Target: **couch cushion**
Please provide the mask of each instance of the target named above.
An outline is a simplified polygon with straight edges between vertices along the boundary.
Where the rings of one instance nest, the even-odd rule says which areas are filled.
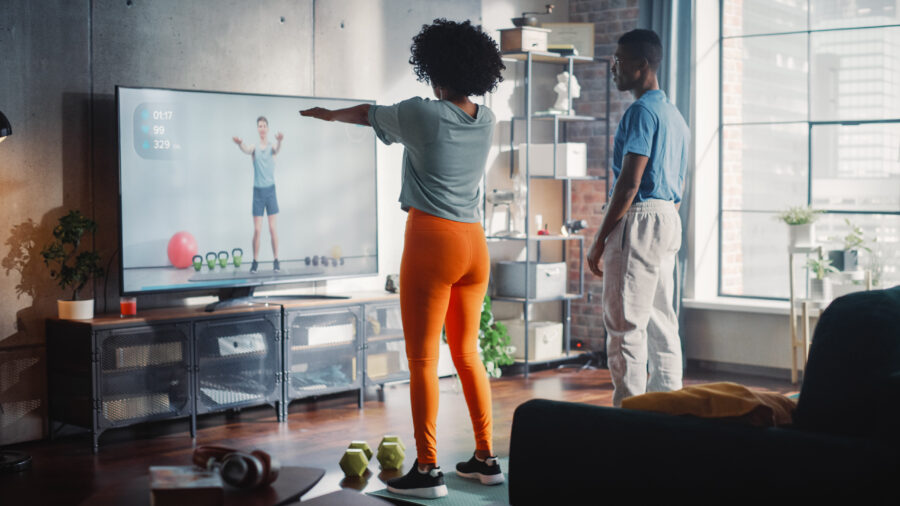
[[[836,299],[823,313],[816,327],[794,420],[798,428],[828,433],[867,437],[896,437],[900,426],[900,391],[896,375],[900,372],[900,285],[891,289],[853,293]]]
[[[686,415],[704,418],[716,418],[727,419],[757,426],[769,426],[788,425],[792,423],[792,413],[797,403],[791,399],[778,393],[756,392],[742,385],[730,382],[721,382],[689,386],[677,391],[667,392],[654,392],[623,399],[622,408],[644,411],[650,411],[673,415]]]

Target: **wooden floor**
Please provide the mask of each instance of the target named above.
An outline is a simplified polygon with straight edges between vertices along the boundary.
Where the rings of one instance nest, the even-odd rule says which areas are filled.
[[[304,497],[309,498],[345,487],[374,490],[384,487],[382,480],[396,475],[374,474],[362,481],[346,481],[337,463],[350,440],[363,439],[376,446],[383,434],[398,434],[409,447],[406,467],[415,459],[407,384],[394,384],[385,389],[382,403],[373,391],[368,392],[364,409],[357,409],[356,393],[292,403],[287,423],[277,423],[274,409],[264,407],[245,410],[239,413],[210,415],[199,418],[197,440],[191,441],[186,420],[149,424],[140,427],[109,431],[102,436],[99,454],[92,454],[89,436],[70,436],[55,440],[23,444],[8,448],[28,452],[33,457],[33,467],[29,472],[0,476],[0,504],[75,505],[102,489],[146,474],[150,465],[189,465],[194,444],[217,444],[249,449],[260,448],[279,458],[282,464],[325,468],[327,472],[321,482]],[[492,380],[495,453],[507,456],[512,418],[516,406],[531,398],[546,398],[604,405],[611,405],[612,388],[608,370],[547,369],[530,375],[526,381],[520,374]],[[441,379],[440,413],[437,426],[439,463],[446,469],[452,469],[456,461],[468,459],[474,448],[465,402],[455,378]],[[783,393],[795,392],[797,387],[789,383],[764,378],[705,373],[686,375],[685,384],[692,384],[716,381],[735,381],[758,389]],[[368,469],[378,474],[378,465],[374,458]]]

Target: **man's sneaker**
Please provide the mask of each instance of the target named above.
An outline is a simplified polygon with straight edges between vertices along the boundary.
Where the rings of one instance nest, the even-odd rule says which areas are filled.
[[[279,272],[280,270],[280,264],[278,260],[279,259],[275,259],[273,263],[273,268],[274,272]]]
[[[258,262],[255,260],[253,260],[251,265],[250,272],[251,273],[256,273],[258,270]]]
[[[483,461],[479,460],[474,455],[468,462],[461,462],[456,465],[457,474],[461,477],[467,478],[478,479],[483,485],[496,485],[504,482],[505,479],[496,457],[489,457]]]
[[[393,493],[403,495],[429,499],[443,497],[448,494],[448,490],[444,482],[443,474],[438,466],[427,472],[423,473],[419,471],[417,459],[413,464],[411,470],[404,476],[387,481],[387,490]]]

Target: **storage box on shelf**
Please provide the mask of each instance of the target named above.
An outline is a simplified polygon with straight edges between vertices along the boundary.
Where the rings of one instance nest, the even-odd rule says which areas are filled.
[[[567,267],[565,262],[546,262],[500,261],[495,264],[493,281],[495,296],[511,298],[550,299],[564,296],[566,292],[567,274]],[[527,296],[525,285],[527,279],[528,285]]]
[[[531,167],[530,174],[533,178],[538,176],[549,177],[569,177],[582,178],[587,176],[586,161],[586,143],[535,144],[530,145]],[[528,144],[519,144],[516,154],[516,167],[524,170],[524,155]]]
[[[564,355],[563,345],[563,326],[562,322],[538,321],[530,321],[528,327],[528,347],[525,346],[525,322],[521,320],[502,320],[508,331],[510,338],[510,344],[516,348],[513,357],[517,360],[539,361],[555,359]]]

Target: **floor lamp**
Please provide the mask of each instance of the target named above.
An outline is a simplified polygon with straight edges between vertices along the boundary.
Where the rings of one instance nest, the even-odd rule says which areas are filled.
[[[0,473],[15,472],[23,471],[31,467],[31,459],[30,455],[21,452],[0,450]],[[6,137],[12,134],[11,126],[6,116],[0,110],[0,144],[6,139]],[[3,407],[0,403],[0,414],[3,414]]]

